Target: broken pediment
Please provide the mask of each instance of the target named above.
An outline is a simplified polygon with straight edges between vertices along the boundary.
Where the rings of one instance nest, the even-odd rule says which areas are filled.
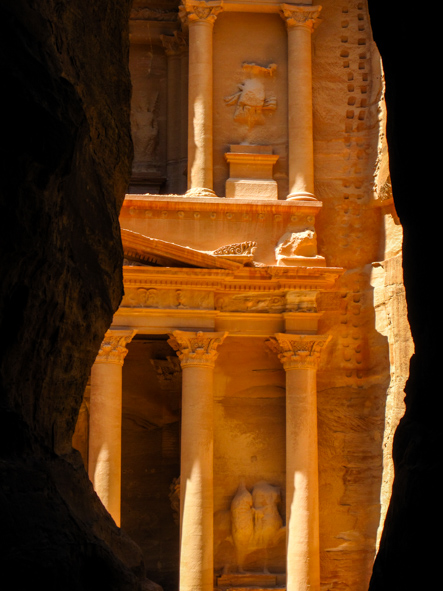
[[[226,259],[207,252],[201,251],[166,241],[146,236],[123,228],[121,232],[125,260],[149,266],[168,267],[191,267],[215,269],[217,268],[234,270],[242,267],[241,263]]]

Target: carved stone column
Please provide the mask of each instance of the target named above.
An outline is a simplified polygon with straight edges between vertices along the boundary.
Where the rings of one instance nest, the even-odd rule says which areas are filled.
[[[122,405],[122,367],[127,351],[126,345],[133,339],[135,331],[109,330],[106,334],[91,372],[90,409],[88,474],[98,495],[118,526],[120,526],[121,492],[121,427]]]
[[[282,334],[276,334],[271,347],[277,352],[286,372],[286,512],[287,534],[287,591],[320,591],[319,533],[318,478],[317,407],[316,372],[321,349],[330,338],[326,336]]]
[[[314,200],[314,171],[313,138],[312,93],[312,73],[311,34],[321,8],[320,6],[306,6],[281,4],[281,16],[286,21],[288,37],[288,110],[289,164],[289,194],[287,199]]]
[[[213,373],[217,346],[222,343],[227,333],[211,333],[175,331],[168,342],[177,352],[182,368],[181,472],[180,481],[181,492],[180,505],[181,538],[180,559],[180,591],[213,591],[213,405]]]
[[[168,188],[169,193],[178,193],[178,164],[180,148],[180,86],[181,80],[180,73],[182,46],[176,31],[175,36],[167,35],[162,35],[161,40],[167,56],[168,67],[167,80],[168,85],[167,96],[167,166]]]
[[[222,9],[222,1],[185,0],[180,8],[180,17],[189,25],[189,56],[188,115],[188,195],[205,197],[216,195],[213,191],[213,37],[213,25],[217,16]]]

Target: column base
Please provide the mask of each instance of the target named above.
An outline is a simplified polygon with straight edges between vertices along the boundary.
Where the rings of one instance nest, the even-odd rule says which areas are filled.
[[[197,187],[189,189],[188,189],[184,196],[185,197],[218,197],[212,189],[210,189],[202,187]]]
[[[295,193],[290,193],[286,198],[286,200],[293,200],[312,201],[318,201],[314,194],[307,192],[293,192]]]

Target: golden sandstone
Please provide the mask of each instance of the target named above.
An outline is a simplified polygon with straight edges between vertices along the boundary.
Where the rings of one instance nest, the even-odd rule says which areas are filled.
[[[280,3],[273,0],[185,0],[179,9],[172,0],[161,10],[135,1],[130,24],[134,159],[132,183],[121,212],[125,294],[94,365],[75,437],[95,489],[110,513],[144,550],[149,575],[166,590],[195,591],[283,588],[293,591],[332,589],[337,574],[353,591],[366,590],[392,484],[391,442],[402,410],[402,396],[412,344],[406,319],[401,264],[401,235],[389,188],[385,147],[383,75],[364,6],[353,2],[347,9],[331,0],[321,5]]]

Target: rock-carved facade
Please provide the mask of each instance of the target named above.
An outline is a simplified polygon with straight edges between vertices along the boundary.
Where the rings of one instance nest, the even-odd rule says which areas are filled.
[[[91,373],[89,451],[84,459],[97,492],[116,521],[134,537],[144,551],[149,575],[167,591],[276,588],[300,591],[340,588],[362,591],[367,587],[391,480],[390,441],[401,411],[404,364],[393,363],[398,351],[412,352],[408,331],[397,337],[396,326],[404,326],[400,239],[392,198],[386,195],[387,178],[381,180],[384,135],[382,71],[371,37],[365,3],[290,4],[267,0],[169,1],[163,3],[135,1],[130,22],[133,130],[135,153],[132,182],[121,212],[125,294]]]

